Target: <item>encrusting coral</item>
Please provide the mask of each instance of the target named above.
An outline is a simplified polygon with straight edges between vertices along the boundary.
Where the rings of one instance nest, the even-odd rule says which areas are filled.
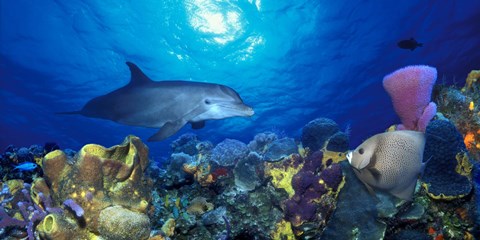
[[[187,211],[189,214],[200,215],[201,215],[207,211],[213,210],[214,206],[212,203],[207,202],[207,199],[202,197],[197,197],[191,200],[189,207],[188,205]]]

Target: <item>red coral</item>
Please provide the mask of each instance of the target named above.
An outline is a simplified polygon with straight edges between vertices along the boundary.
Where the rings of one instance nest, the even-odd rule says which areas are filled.
[[[216,169],[211,173],[212,175],[215,182],[220,176],[228,176],[229,174],[229,170],[226,168],[221,167]]]

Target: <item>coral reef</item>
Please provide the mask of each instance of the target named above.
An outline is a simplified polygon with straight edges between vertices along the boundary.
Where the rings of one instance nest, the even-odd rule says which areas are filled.
[[[183,169],[186,173],[193,174],[193,178],[202,186],[207,186],[215,182],[216,179],[211,170],[211,164],[203,158],[199,161],[197,160],[192,162],[186,163],[183,164]]]
[[[318,118],[311,121],[304,126],[302,130],[302,135],[301,140],[303,147],[308,148],[312,152],[322,149],[326,149],[330,151],[339,152],[343,152],[348,150],[349,139],[347,134],[340,131],[338,124],[334,121],[330,119],[326,118]]]
[[[474,194],[475,208],[473,214],[474,228],[472,232],[477,236],[479,236],[480,234],[480,164],[478,161],[474,166],[473,177],[474,181],[475,196]]]
[[[182,152],[176,153],[174,152],[170,157],[168,167],[167,165],[167,170],[169,173],[163,180],[167,188],[172,188],[180,185],[189,184],[192,180],[191,175],[196,171],[196,167],[191,166],[189,164],[195,161],[193,156],[187,154]],[[183,170],[185,164],[191,168],[188,173]]]
[[[466,78],[465,86],[460,90],[454,86],[450,86],[438,85],[434,90],[434,99],[438,104],[438,111],[440,112],[453,123],[462,134],[464,138],[464,142],[472,157],[478,160],[480,159],[480,112],[478,106],[480,103],[480,91],[478,91],[478,82],[477,82],[479,70],[473,70]]]
[[[52,207],[50,196],[46,196],[42,193],[38,193],[37,199],[32,199],[30,192],[34,190],[30,184],[22,182],[24,180],[10,180],[2,184],[0,215],[0,228],[16,226],[22,228],[26,231],[26,237],[30,240],[35,239],[34,231],[37,224],[44,219],[47,214],[52,214],[63,213],[62,209]]]
[[[49,214],[38,226],[42,226],[39,230],[41,236],[46,239],[57,239],[57,236],[70,236],[66,239],[90,239],[97,235],[105,239],[148,239],[150,231],[150,223],[147,214],[150,196],[148,181],[142,176],[148,165],[148,149],[138,137],[128,136],[122,144],[107,149],[99,145],[89,144],[83,147],[75,158],[73,164],[68,159],[64,152],[56,150],[46,155],[43,160],[43,166],[45,177],[34,182],[32,188],[51,197],[56,204],[63,203],[71,209],[72,214]],[[82,208],[84,212],[80,215],[78,207]],[[66,199],[72,199],[76,204],[71,203]]]
[[[260,154],[264,154],[266,151],[268,146],[274,141],[278,139],[278,137],[275,133],[269,132],[263,132],[265,133],[260,133],[254,136],[254,139],[247,144],[248,148],[252,151],[254,151]]]
[[[264,160],[267,161],[273,161],[271,162],[279,161],[287,157],[292,154],[297,153],[298,153],[298,149],[297,145],[294,140],[295,139],[285,137],[280,139],[275,140],[271,143],[266,146],[266,150],[264,156]]]
[[[23,179],[27,183],[31,183],[35,177],[39,177],[43,176],[42,169],[37,166],[41,166],[41,161],[43,157],[47,152],[43,146],[37,145],[32,145],[29,147],[17,147],[10,145],[5,149],[4,153],[0,154],[0,170],[2,173],[2,180],[4,181],[12,179]]]
[[[186,184],[170,185],[170,189],[165,187],[168,182],[159,180],[152,193],[154,209],[151,219],[153,228],[157,229],[161,226],[165,226],[170,219],[175,219],[175,231],[172,238],[179,239],[224,239],[228,237],[235,239],[268,239],[275,228],[276,222],[280,221],[284,215],[280,206],[282,201],[288,197],[284,191],[279,191],[271,185],[264,173],[264,163],[263,159],[267,146],[275,140],[263,142],[257,135],[257,141],[265,144],[259,152],[253,151],[249,148],[245,149],[245,145],[233,140],[225,141],[212,148],[199,152],[183,162],[182,170],[193,177],[194,181]],[[222,166],[220,156],[228,158],[234,165]],[[165,179],[170,173],[166,171],[158,174],[157,178]],[[177,169],[177,167],[165,166],[169,169]],[[206,178],[202,180],[197,177],[201,175]],[[170,164],[179,165],[171,160]],[[255,145],[253,140],[249,146]],[[215,159],[211,156],[218,155]],[[239,145],[240,149],[234,149]],[[206,180],[211,178],[211,182]]]
[[[211,154],[211,160],[214,161],[221,166],[229,167],[234,166],[239,159],[246,157],[249,152],[247,145],[240,141],[231,139],[226,139],[217,145],[216,145]]]
[[[259,154],[255,152],[250,152],[248,156],[238,161],[233,171],[235,178],[235,184],[238,189],[242,191],[249,191],[253,190],[261,184],[261,180],[257,173],[258,172],[262,171],[263,164],[263,162]]]
[[[118,205],[114,205],[106,208],[101,211],[98,218],[98,228],[99,234],[102,238],[107,239],[125,240],[136,239],[148,239],[150,235],[150,222],[148,217],[146,214],[139,212],[130,210],[124,207]]]
[[[30,183],[19,180],[0,182],[0,238],[59,239],[144,239],[154,240],[179,239],[421,239],[472,239],[480,233],[480,204],[478,191],[480,184],[480,165],[473,161],[464,144],[471,138],[471,147],[475,147],[476,134],[472,137],[463,137],[448,120],[434,120],[426,127],[427,145],[424,158],[428,163],[411,202],[400,200],[378,191],[374,197],[357,178],[349,164],[344,161],[348,143],[348,135],[340,131],[336,123],[328,119],[316,119],[304,127],[305,148],[296,144],[294,139],[267,132],[259,134],[247,145],[237,140],[227,139],[216,146],[193,135],[183,135],[172,144],[172,154],[162,163],[148,164],[148,149],[137,137],[129,136],[122,144],[109,148],[91,144],[84,146],[79,152],[54,150],[45,155],[45,148],[35,145],[29,148],[9,148],[10,154],[2,154],[2,163],[22,159],[39,163],[43,178],[32,176]],[[458,109],[472,112],[466,104]],[[458,90],[455,94],[464,94]]]
[[[296,174],[302,169],[303,165],[303,160],[300,155],[296,154],[292,154],[289,158],[285,160],[280,162],[276,162],[272,163],[266,162],[265,165],[264,173],[266,177],[272,177],[271,182],[274,187],[278,189],[284,189],[291,198],[295,193],[292,184],[292,180],[295,174]]]
[[[301,138],[303,147],[311,149],[310,151],[314,152],[324,147],[325,143],[327,143],[329,138],[341,130],[338,125],[335,121],[327,118],[319,118],[314,120],[313,120],[308,123],[303,127],[302,132],[302,136]]]
[[[172,148],[173,153],[182,153],[187,154],[192,156],[198,153],[197,144],[200,143],[200,142],[198,138],[195,134],[188,133],[190,134],[184,134],[180,136],[170,144],[171,150]]]
[[[378,213],[376,206],[374,196],[370,195],[361,181],[357,179],[351,167],[345,162],[341,162],[341,166],[345,175],[345,183],[342,190],[339,195],[336,209],[321,236],[322,239],[382,239],[386,229],[386,225],[378,221],[377,220]]]
[[[344,152],[348,150],[349,144],[349,137],[347,133],[343,132],[338,132],[334,134],[329,138],[328,143],[326,147],[326,150],[334,152]]]
[[[437,107],[434,102],[430,102],[432,90],[437,77],[437,70],[433,67],[422,65],[416,66],[409,66],[399,69],[384,77],[383,82],[383,86],[390,96],[395,110],[398,116],[400,117],[402,124],[398,125],[397,129],[401,130],[401,129],[425,131],[428,123],[435,115]]]
[[[283,189],[288,193],[289,198],[282,202],[281,206],[284,211],[284,218],[291,224],[291,228],[296,236],[309,237],[318,237],[335,208],[336,197],[343,185],[343,175],[339,163],[333,163],[332,159],[326,159],[322,151],[317,151],[303,158],[299,154],[294,154],[282,162],[272,163],[265,163],[265,176],[271,176],[271,184],[279,189]]]
[[[426,137],[427,139],[424,152],[424,159],[427,161],[424,172],[422,177],[423,185],[430,197],[437,199],[442,199],[446,200],[456,198],[463,197],[469,194],[472,188],[472,184],[470,178],[470,173],[468,169],[470,159],[464,159],[462,154],[467,152],[461,135],[456,129],[454,125],[448,121],[442,120],[435,120],[428,125],[426,131]]]
[[[202,197],[197,197],[193,199],[192,199],[189,206],[188,205],[187,212],[190,214],[197,215],[201,215],[206,212],[214,209],[214,205],[211,203],[207,202],[207,199]]]
[[[294,240],[295,238],[291,225],[291,223],[282,219],[283,220],[276,224],[276,228],[274,232],[271,233],[271,238],[274,239],[279,239]]]
[[[478,87],[479,87],[477,82],[479,82],[480,80],[480,70],[472,70],[468,75],[466,79],[466,82],[464,88],[462,88],[462,91],[469,91],[478,92]]]

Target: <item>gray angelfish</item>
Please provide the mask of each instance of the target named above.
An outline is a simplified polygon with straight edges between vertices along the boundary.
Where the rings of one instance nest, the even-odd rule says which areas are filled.
[[[238,93],[229,87],[219,84],[184,81],[153,81],[148,77],[133,63],[126,62],[131,72],[131,81],[125,86],[109,93],[92,99],[79,111],[71,112],[65,112],[61,114],[80,114],[88,117],[106,119],[128,125],[155,128],[161,128],[158,132],[149,138],[148,141],[160,141],[174,134],[182,128],[185,124],[190,123],[194,129],[203,128],[205,120],[220,119],[238,116],[251,116],[255,113],[252,108],[244,104]]]
[[[357,176],[365,185],[372,194],[374,189],[385,191],[399,198],[411,201],[418,178],[424,167],[423,159],[423,155],[425,143],[425,135],[421,132],[404,130],[406,131],[400,131],[388,132],[375,135],[364,142],[355,149],[347,154],[347,158]]]

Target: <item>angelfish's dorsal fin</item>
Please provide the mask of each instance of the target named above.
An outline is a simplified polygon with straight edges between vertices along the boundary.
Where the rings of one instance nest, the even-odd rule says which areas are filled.
[[[126,62],[130,70],[131,74],[131,79],[128,85],[131,86],[135,86],[142,85],[148,83],[153,82],[150,78],[143,73],[143,72],[138,66],[131,62]]]

